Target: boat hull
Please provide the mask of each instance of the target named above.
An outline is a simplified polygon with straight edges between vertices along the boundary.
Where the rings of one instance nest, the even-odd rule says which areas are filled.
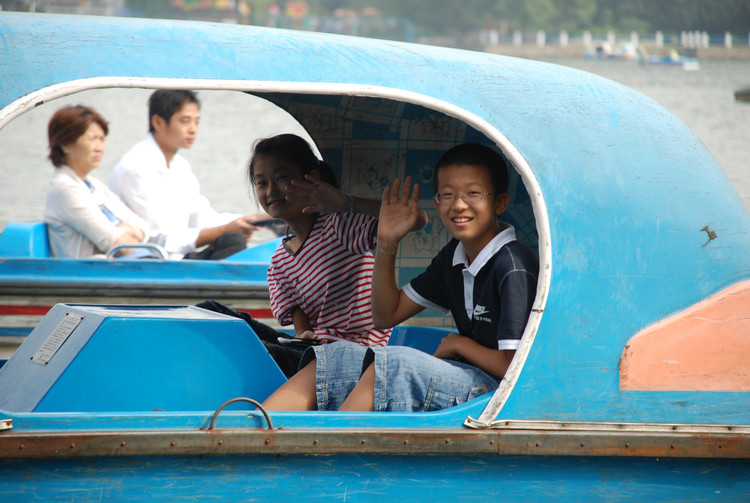
[[[296,454],[222,455],[168,455],[151,457],[133,456],[83,458],[59,460],[0,460],[0,489],[6,502],[27,501],[31,494],[49,501],[152,501],[188,499],[192,501],[270,499],[281,501],[365,501],[389,499],[400,501],[546,501],[553,497],[555,501],[746,501],[750,493],[749,462],[745,460],[646,458],[570,456],[490,455],[452,454],[399,456],[361,452],[354,454],[341,454],[318,456]]]

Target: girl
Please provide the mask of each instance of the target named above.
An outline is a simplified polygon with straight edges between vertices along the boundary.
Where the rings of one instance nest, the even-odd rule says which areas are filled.
[[[272,257],[268,275],[271,308],[274,316],[281,325],[294,325],[295,341],[306,340],[321,343],[344,340],[375,347],[385,346],[391,334],[391,329],[378,329],[373,325],[370,296],[374,259],[372,251],[375,245],[380,201],[364,199],[345,194],[337,188],[337,182],[330,166],[317,158],[305,140],[293,134],[283,134],[258,141],[248,166],[248,177],[255,189],[259,203],[272,218],[284,220],[288,227],[288,234]],[[279,334],[254,320],[251,324],[285,374],[289,376],[296,372],[305,344],[279,344]],[[422,210],[413,230],[426,224],[426,213]]]

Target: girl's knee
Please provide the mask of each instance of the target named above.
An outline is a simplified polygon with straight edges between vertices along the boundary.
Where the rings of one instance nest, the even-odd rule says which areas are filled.
[[[265,400],[262,405],[268,410],[317,410],[316,382],[316,361],[312,359],[305,367],[292,377]]]

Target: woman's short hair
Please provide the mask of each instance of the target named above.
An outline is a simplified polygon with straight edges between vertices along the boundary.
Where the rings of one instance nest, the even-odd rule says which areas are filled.
[[[80,105],[66,106],[56,111],[50,120],[48,127],[49,153],[48,157],[56,168],[66,164],[66,155],[63,151],[62,147],[76,142],[88,129],[92,123],[96,123],[104,130],[105,137],[108,133],[108,123],[97,111],[92,108]]]

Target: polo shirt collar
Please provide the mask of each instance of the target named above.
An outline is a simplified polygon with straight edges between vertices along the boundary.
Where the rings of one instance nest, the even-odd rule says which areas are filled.
[[[467,266],[468,258],[462,243],[460,241],[454,252],[452,264],[454,266],[460,265],[464,266],[469,274],[476,276],[485,264],[495,255],[497,251],[510,242],[516,240],[515,230],[513,226],[509,224],[502,224],[506,227],[490,241],[480,252],[472,264]]]

